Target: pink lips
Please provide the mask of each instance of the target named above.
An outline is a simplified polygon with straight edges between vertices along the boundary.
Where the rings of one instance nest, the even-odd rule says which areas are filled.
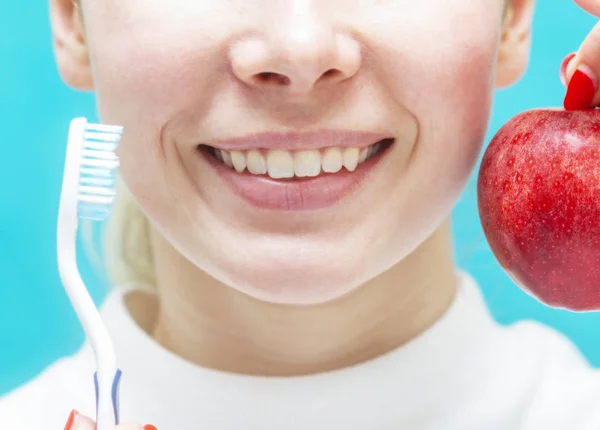
[[[328,147],[364,147],[390,137],[389,135],[380,133],[346,131],[326,130],[317,132],[301,133],[292,132],[286,133],[258,133],[239,138],[228,139],[209,141],[204,143],[215,148],[231,151],[232,150],[249,150],[258,148],[269,149],[283,149],[291,151],[300,150],[316,149]]]
[[[332,205],[356,191],[378,164],[388,148],[384,148],[376,155],[359,165],[353,173],[343,169],[336,173],[322,173],[318,176],[314,177],[283,179],[273,179],[265,175],[254,175],[246,171],[240,173],[220,162],[207,151],[198,151],[211,167],[215,169],[222,181],[239,197],[248,203],[261,209],[294,211],[321,209]],[[391,139],[389,135],[364,132],[348,132],[326,131],[311,133],[266,133],[251,135],[244,138],[207,142],[207,145],[224,150],[277,149],[293,150],[314,149],[329,147],[366,147],[385,139]]]

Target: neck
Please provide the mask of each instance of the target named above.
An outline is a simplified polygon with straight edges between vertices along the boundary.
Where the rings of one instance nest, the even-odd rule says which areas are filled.
[[[309,374],[347,367],[371,359],[399,347],[424,331],[442,316],[453,300],[456,290],[456,285],[449,220],[446,220],[435,232],[410,255],[387,271],[343,298],[317,306],[297,307],[277,305],[261,302],[223,285],[194,266],[169,245],[157,232],[153,232],[153,252],[158,264],[156,268],[159,301],[152,336],[166,348],[188,360],[202,366],[237,373],[277,376]]]

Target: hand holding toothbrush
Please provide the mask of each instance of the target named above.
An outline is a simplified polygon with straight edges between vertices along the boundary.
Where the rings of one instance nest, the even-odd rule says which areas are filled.
[[[95,430],[96,428],[95,422],[90,418],[84,415],[78,413],[77,411],[73,410],[69,416],[67,422],[65,426],[65,430]],[[126,424],[122,424],[118,425],[113,429],[118,430],[157,430],[156,426],[150,425],[142,425],[131,423]]]

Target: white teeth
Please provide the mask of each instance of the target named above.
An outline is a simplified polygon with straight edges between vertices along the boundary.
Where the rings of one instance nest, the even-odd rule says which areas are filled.
[[[269,150],[267,157],[267,168],[269,176],[274,179],[283,178],[290,178],[294,176],[294,159],[291,153],[285,150]]]
[[[228,166],[241,173],[247,169],[251,174],[260,175],[268,174],[271,178],[313,177],[318,176],[322,171],[328,173],[336,173],[343,168],[351,172],[356,170],[357,166],[370,158],[380,150],[382,144],[378,143],[364,148],[349,147],[345,148],[331,147],[321,150],[304,150],[293,152],[279,149],[267,150],[254,149],[247,151],[228,151],[216,149],[214,153],[216,158]]]
[[[321,156],[319,150],[308,150],[304,151],[299,151],[295,153],[294,160],[294,165],[295,175],[298,177],[313,177],[318,176],[321,170]]]
[[[326,149],[323,156],[322,161],[322,171],[329,173],[335,173],[341,170],[343,164],[342,155],[340,148],[332,147]]]
[[[224,163],[228,166],[231,167],[233,167],[233,165],[230,153],[228,151],[220,150],[215,151],[220,153]]]
[[[247,155],[247,167],[250,173],[255,174],[263,174],[267,173],[267,163],[265,159],[259,150],[250,150]]]
[[[359,150],[358,148],[346,148],[343,153],[343,164],[346,169],[351,172],[355,170],[358,164]]]
[[[242,152],[238,151],[231,151],[231,160],[236,171],[240,172],[240,173],[244,171],[246,167],[246,158],[244,154]]]
[[[361,149],[358,158],[358,163],[361,163],[365,161],[367,157],[369,150],[370,147],[365,147]]]

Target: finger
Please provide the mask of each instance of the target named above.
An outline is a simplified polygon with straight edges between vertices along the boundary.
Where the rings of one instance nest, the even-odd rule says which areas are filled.
[[[65,430],[95,430],[95,422],[90,418],[77,412],[76,410],[73,410],[70,415],[65,426]]]
[[[600,95],[598,91],[598,76],[600,76],[600,23],[598,23],[587,36],[574,57],[571,59],[566,67],[565,80],[569,86],[565,103],[565,108],[567,99],[576,100],[589,106],[578,106],[582,108],[596,106],[600,105]],[[588,0],[578,0],[593,3],[598,1]],[[576,79],[572,78],[576,75]]]
[[[596,0],[574,0],[576,4],[580,6],[581,8],[594,15],[600,17],[600,1]]]

